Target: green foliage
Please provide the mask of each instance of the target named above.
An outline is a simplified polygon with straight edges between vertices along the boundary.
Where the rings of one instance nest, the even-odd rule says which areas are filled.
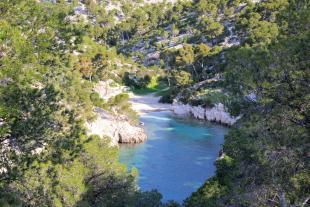
[[[135,92],[140,93],[144,93],[153,92],[162,87],[162,83],[158,83],[158,79],[162,73],[159,68],[155,67],[154,67],[146,69],[144,68],[139,68],[139,70],[135,72],[129,73],[131,72],[126,71],[123,76],[123,80],[122,80],[125,85],[129,87]]]
[[[103,188],[107,186],[111,187],[117,184],[116,180],[121,176],[127,176],[124,168],[117,163],[117,153],[116,149],[110,148],[107,143],[108,142],[97,137],[93,137],[84,141],[83,149],[77,157],[62,164],[53,164],[49,162],[43,163],[36,163],[23,174],[23,177],[10,184],[8,188],[18,195],[19,200],[23,203],[28,203],[32,205],[49,206],[74,206],[79,200],[83,199],[83,195],[86,191],[89,192],[93,189],[98,187]],[[108,192],[102,192],[98,196],[102,199],[111,199],[110,194],[112,190]],[[128,180],[128,192],[132,191],[135,185]],[[105,183],[105,181],[111,181],[115,178],[115,183]],[[97,182],[102,179],[101,183]],[[96,182],[92,181],[96,179]],[[120,174],[122,171],[123,175]]]
[[[247,34],[247,42],[253,45],[263,44],[267,44],[276,39],[279,34],[279,28],[283,26],[283,21],[280,25],[277,21],[277,18],[280,12],[288,8],[289,2],[286,0],[277,0],[275,1],[269,1],[263,2],[247,9],[243,12],[238,15],[237,22],[242,32]]]
[[[109,104],[111,107],[116,106],[122,107],[126,107],[127,103],[127,102],[129,99],[129,95],[125,93],[121,93],[123,94],[115,95],[117,96],[113,97],[109,100]]]
[[[185,206],[190,207],[194,206],[197,207],[201,207],[208,206],[212,207],[221,206],[217,201],[221,196],[225,195],[227,189],[224,185],[223,187],[216,178],[211,178],[201,187],[195,192],[187,199],[185,201]]]
[[[183,48],[178,51],[178,56],[176,56],[176,64],[181,65],[179,66],[185,65],[189,65],[193,63],[194,61],[194,52],[192,46],[188,44],[185,44]]]
[[[57,3],[15,0],[2,0],[0,4],[0,168],[0,206],[179,206],[173,202],[163,204],[158,191],[138,192],[135,180],[136,172],[129,173],[118,162],[117,150],[110,147],[107,140],[94,137],[88,139],[84,126],[85,122],[94,118],[93,107],[103,107],[136,120],[137,116],[130,108],[127,94],[120,94],[105,102],[92,90],[94,82],[110,79],[124,83],[140,93],[155,92],[167,85],[168,89],[159,93],[164,96],[160,101],[171,102],[182,91],[182,101],[200,105],[211,106],[219,102],[225,103],[234,115],[242,114],[242,118],[225,138],[223,159],[216,161],[217,170],[215,176],[209,180],[185,202],[185,206],[280,206],[284,204],[292,206],[302,206],[309,193],[308,139],[309,135],[309,24],[310,14],[308,1],[268,0],[259,2],[245,1],[212,0],[182,1],[172,4],[164,2],[136,7],[140,1],[121,1],[121,9],[126,16],[116,24],[115,17],[120,11],[106,11],[106,1],[84,1],[88,11],[87,21],[73,15],[77,2],[57,1]],[[157,69],[140,67],[124,55],[136,54],[141,62],[146,54],[141,51],[129,51],[138,42],[144,43],[145,49],[151,50],[158,44],[157,51],[161,53],[160,65],[167,71],[164,75]],[[235,32],[241,39],[241,46],[228,49],[216,44],[224,40],[224,25],[228,22],[236,25]],[[210,82],[197,88],[193,86],[224,73],[224,81]],[[173,45],[182,44],[183,49],[169,49],[169,38],[173,38]],[[255,94],[255,100],[249,100],[248,94]],[[163,42],[156,43],[158,36]],[[222,87],[221,91],[210,90]]]
[[[151,79],[150,83],[144,88],[138,89],[133,89],[133,92],[136,94],[142,95],[151,93],[155,93],[157,94],[159,93],[167,87],[167,86],[163,81],[159,81],[159,77],[153,76]]]
[[[212,107],[216,104],[221,103],[225,105],[227,104],[229,99],[221,90],[217,89],[206,89],[195,93],[195,95],[187,101],[193,105],[200,105],[208,107]]]
[[[127,72],[125,72],[123,80],[124,84],[127,86],[139,89],[144,88],[146,88],[148,84],[150,84],[151,79],[150,76],[146,75],[144,77],[140,78],[136,77],[136,76],[131,74]]]
[[[202,30],[206,35],[208,38],[213,39],[217,37],[222,34],[224,30],[224,26],[222,25],[218,22],[212,19],[212,18],[207,17],[203,19],[200,24],[201,24]]]
[[[154,190],[151,191],[147,192],[144,192],[137,195],[137,200],[136,198],[134,206],[139,206],[152,207],[156,207],[161,205],[160,199],[161,201],[162,196],[158,191]]]
[[[139,123],[138,122],[138,115],[136,111],[132,110],[131,105],[131,104],[129,101],[129,95],[126,93],[122,93],[120,94],[115,96],[109,99],[106,105],[110,110],[118,114],[122,114],[126,115],[129,119],[129,121],[133,122],[135,124]]]
[[[1,192],[0,195],[0,206],[7,207],[17,206],[21,206],[21,203],[17,196],[8,192]]]
[[[0,149],[1,153],[0,166],[0,206],[103,206],[125,206],[128,200],[133,203],[137,197],[138,191],[136,187],[135,177],[128,173],[125,167],[118,162],[117,149],[110,147],[109,139],[101,139],[94,137],[88,139],[84,126],[84,122],[94,117],[93,110],[94,106],[104,107],[105,103],[99,98],[98,94],[92,92],[93,80],[106,79],[110,74],[116,54],[115,50],[108,49],[94,41],[102,37],[104,32],[84,22],[71,22],[66,18],[72,14],[70,5],[66,2],[58,2],[54,4],[46,2],[28,1],[1,1],[0,6],[0,137]],[[121,95],[112,100],[112,105],[118,110],[129,110],[127,95]],[[97,15],[102,12],[89,2],[88,6]],[[94,35],[95,30],[101,33]]]
[[[197,47],[195,52],[196,56],[204,58],[205,57],[209,55],[210,51],[210,47],[207,45],[203,43],[200,43]]]
[[[99,94],[95,92],[90,94],[90,98],[94,106],[101,108],[105,108],[106,107],[105,102],[102,98],[100,98]]]
[[[229,51],[225,71],[225,88],[232,99],[230,108],[242,114],[242,119],[226,136],[223,148],[225,153],[224,158],[216,162],[217,167],[216,176],[208,180],[206,184],[197,191],[184,203],[188,206],[267,206],[304,205],[307,200],[307,174],[309,174],[306,151],[309,144],[309,123],[307,119],[309,111],[309,95],[308,84],[309,76],[307,56],[309,50],[306,45],[309,45],[309,31],[304,27],[293,28],[282,27],[285,21],[291,25],[294,20],[298,26],[299,18],[288,19],[277,22],[277,15],[282,17],[288,15],[292,8],[296,9],[297,4],[300,9],[294,14],[306,18],[305,11],[310,11],[306,3],[291,1],[289,5],[286,1],[265,1],[261,4],[258,4],[246,11],[247,19],[241,20],[248,23],[246,27],[250,45],[246,45]],[[256,99],[247,98],[250,93],[255,93]],[[278,28],[276,32],[271,32],[274,26]],[[256,31],[250,29],[255,27],[260,28]],[[279,28],[283,29],[281,34]]]
[[[172,71],[173,76],[172,77],[171,83],[176,86],[186,87],[188,85],[192,82],[191,77],[191,76],[188,72],[182,71]]]
[[[225,186],[229,186],[230,182],[232,176],[233,178],[233,169],[234,171],[235,164],[234,160],[230,157],[226,155],[224,155],[223,158],[220,159],[216,161],[216,173],[220,183]]]

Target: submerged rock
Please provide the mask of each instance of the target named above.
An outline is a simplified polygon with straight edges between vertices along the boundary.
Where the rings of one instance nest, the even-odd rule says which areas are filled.
[[[123,117],[116,116],[100,108],[96,108],[96,113],[98,114],[98,118],[94,122],[88,123],[86,125],[89,134],[95,134],[101,136],[101,137],[106,136],[111,138],[111,144],[116,145],[119,143],[140,143],[146,140],[147,136],[143,128],[131,124]]]

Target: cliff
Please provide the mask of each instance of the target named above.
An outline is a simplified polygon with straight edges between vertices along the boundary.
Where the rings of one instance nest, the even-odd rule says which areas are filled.
[[[172,105],[172,110],[176,115],[185,116],[191,116],[193,117],[201,120],[212,121],[230,126],[234,124],[240,117],[234,117],[229,114],[225,109],[224,105],[221,103],[215,105],[214,107],[210,108],[204,108],[200,106],[192,106],[188,104],[182,104],[177,102]]]

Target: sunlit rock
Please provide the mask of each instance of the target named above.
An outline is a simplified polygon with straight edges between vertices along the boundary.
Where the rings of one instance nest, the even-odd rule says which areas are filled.
[[[224,105],[220,103],[211,108],[204,108],[200,106],[191,106],[187,104],[175,103],[172,106],[172,110],[176,115],[183,116],[191,116],[197,119],[209,121],[213,121],[219,123],[225,124],[230,126],[234,124],[240,117],[234,117],[229,114],[225,109]]]
[[[88,134],[98,135],[101,137],[111,137],[111,145],[116,145],[119,143],[140,143],[146,140],[147,136],[143,128],[136,126],[130,124],[126,119],[126,118],[113,115],[106,111],[97,107],[95,111],[98,116],[95,121],[86,123],[86,126],[88,130]]]

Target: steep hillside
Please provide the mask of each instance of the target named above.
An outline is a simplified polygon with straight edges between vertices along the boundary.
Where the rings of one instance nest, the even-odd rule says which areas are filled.
[[[20,1],[0,1],[0,164],[0,206],[137,206],[146,202],[161,205],[161,195],[156,191],[142,193],[138,189],[136,183],[137,171],[128,172],[125,166],[118,162],[118,149],[112,146],[110,137],[89,136],[85,127],[87,122],[91,122],[97,118],[94,109],[102,108],[114,116],[126,116],[126,120],[134,122],[135,117],[128,105],[128,97],[124,94],[104,100],[93,89],[98,82],[112,79],[117,83],[122,84],[125,72],[136,73],[154,73],[153,69],[147,71],[141,66],[119,54],[112,48],[95,40],[96,26],[90,21],[79,17],[76,6],[63,1],[52,2]]]
[[[308,206],[310,197],[309,142],[310,76],[309,66],[310,9],[307,0],[145,0],[26,0],[1,0],[0,8],[0,206],[133,206],[137,207],[186,206],[190,207],[221,206]],[[167,203],[161,201],[162,197],[158,191],[140,192],[136,182],[137,170],[128,171],[118,160],[118,149],[110,144],[114,142],[137,142],[145,139],[137,120],[137,115],[130,106],[127,90],[140,94],[156,92],[161,96],[161,102],[173,104],[177,111],[201,119],[216,121],[232,125],[224,143],[221,155],[216,162],[217,173],[181,204],[172,201]],[[126,127],[140,131],[141,139],[124,131]],[[125,86],[126,90],[108,93],[110,89]],[[226,116],[222,120],[215,116],[219,111]],[[113,125],[105,135],[101,129]],[[93,131],[102,136],[90,135],[89,131]],[[123,139],[126,134],[131,139]]]

